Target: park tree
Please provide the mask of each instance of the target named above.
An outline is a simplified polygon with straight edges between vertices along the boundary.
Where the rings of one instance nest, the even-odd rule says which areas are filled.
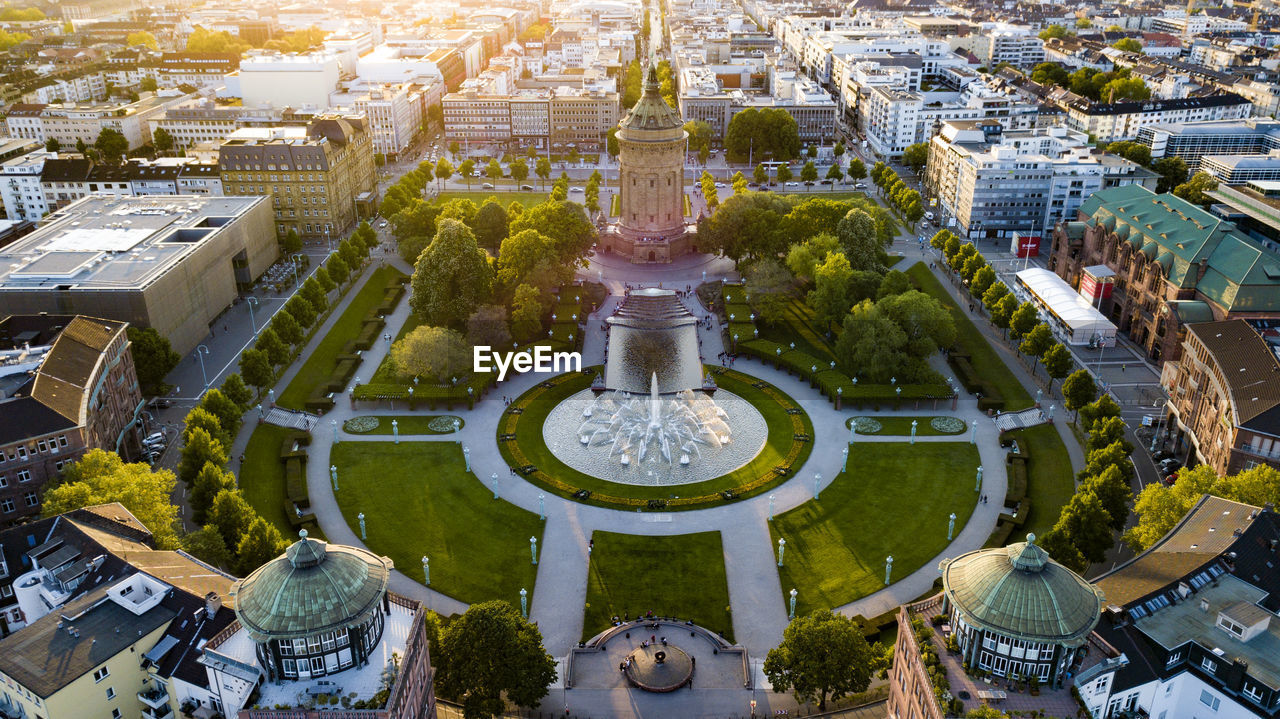
[[[856,182],[867,177],[867,170],[865,164],[860,158],[855,157],[850,160],[847,173],[850,178]]]
[[[753,180],[758,184],[762,186],[766,184],[769,180],[770,176],[769,169],[762,163],[756,165],[753,171]]]
[[[814,268],[814,289],[808,293],[807,302],[814,311],[817,320],[825,326],[838,321],[849,311],[852,303],[848,290],[853,271],[848,260],[842,252],[831,252]]]
[[[530,170],[525,158],[517,158],[509,164],[508,168],[512,179],[518,183],[522,183],[528,178]]]
[[[1044,62],[1036,65],[1032,70],[1031,75],[1032,81],[1042,85],[1053,85],[1064,86],[1068,84],[1069,80],[1069,73],[1061,64],[1054,62]]]
[[[1186,182],[1189,170],[1185,161],[1181,157],[1170,156],[1157,159],[1151,163],[1151,169],[1160,174],[1156,190],[1159,194],[1170,192],[1179,185]]]
[[[955,323],[947,309],[936,299],[924,293],[912,289],[906,292],[887,296],[876,303],[879,312],[893,321],[902,329],[907,341],[905,350],[914,357],[924,359],[942,347],[948,347],[955,343],[956,335]]]
[[[836,233],[839,223],[855,205],[848,201],[835,200],[821,196],[811,196],[803,200],[796,202],[784,216],[779,229],[783,240],[789,245],[803,242],[819,233]]]
[[[784,163],[778,166],[775,172],[776,182],[784,184],[792,180],[794,176],[789,164]]]
[[[469,373],[471,364],[470,350],[460,332],[443,327],[419,326],[394,343],[390,353],[394,367],[402,377],[419,377],[433,379],[439,382],[447,382],[452,378]]]
[[[516,287],[511,304],[511,328],[513,336],[520,341],[528,341],[542,330],[541,319],[544,310],[542,294],[537,287],[529,284],[521,284]]]
[[[170,499],[176,483],[173,471],[165,469],[154,470],[145,463],[125,463],[117,454],[100,449],[92,449],[75,462],[64,467],[61,482],[43,493],[41,510],[46,518],[85,507],[118,501],[153,533],[157,549],[173,549],[178,547],[177,526],[177,508]]]
[[[816,166],[814,162],[811,160],[805,163],[801,170],[801,181],[808,183],[812,183],[818,179],[818,174]]]
[[[227,547],[237,547],[241,537],[248,528],[249,524],[257,515],[255,511],[244,498],[239,489],[225,489],[217,494],[207,510],[208,525],[217,529]]]
[[[905,148],[902,155],[902,164],[911,169],[914,174],[920,175],[927,163],[929,151],[928,145],[922,142],[910,145]]]
[[[736,262],[756,257],[776,256],[786,249],[786,242],[778,228],[782,219],[791,209],[787,201],[772,193],[761,192],[730,196],[712,216],[699,220],[697,232],[697,244],[700,251],[711,253],[719,252]]]
[[[1010,320],[1010,336],[1016,340],[1020,340],[1040,323],[1037,307],[1029,301],[1021,304],[1014,312]]]
[[[111,165],[118,165],[129,150],[129,143],[123,134],[116,130],[105,126],[100,131],[94,143],[94,148],[98,151],[100,159],[105,163]]]
[[[235,475],[210,462],[204,465],[192,483],[189,499],[192,510],[193,521],[202,526],[207,518],[208,510],[216,496],[224,489],[235,489],[236,485]]]
[[[172,350],[169,340],[160,334],[153,328],[143,328],[130,325],[126,331],[135,368],[142,394],[149,396],[155,396],[167,393],[169,389],[163,379],[181,362],[181,355]]]
[[[195,429],[203,429],[210,436],[224,446],[228,446],[232,438],[229,432],[225,430],[218,418],[205,408],[196,406],[185,416],[183,423],[182,436],[185,442]]]
[[[288,345],[295,346],[301,343],[305,336],[302,326],[294,316],[286,307],[276,313],[271,322],[270,327],[280,339]],[[300,296],[294,295],[300,300]]]
[[[990,266],[985,264],[974,273],[970,281],[969,288],[971,295],[976,298],[982,299],[987,291],[997,280],[997,276],[994,269]]]
[[[277,528],[261,516],[255,516],[236,545],[237,565],[240,576],[245,576],[283,553],[288,545]]]
[[[775,258],[762,258],[753,262],[744,273],[745,288],[750,298],[750,302],[759,317],[768,322],[777,322],[784,318],[790,297],[790,292],[794,279],[786,267]]]
[[[1039,538],[1038,544],[1055,560],[1078,574],[1083,574],[1088,568],[1088,562],[1070,537],[1066,532],[1055,527]]]
[[[1090,374],[1084,369],[1080,369],[1069,375],[1062,384],[1062,390],[1065,408],[1079,414],[1080,409],[1093,401],[1097,396],[1098,391],[1097,386]]]
[[[786,626],[781,645],[769,651],[762,667],[776,692],[792,691],[797,701],[803,703],[816,701],[820,711],[825,710],[828,699],[837,700],[849,694],[864,691],[870,683],[872,652],[863,635],[861,624],[851,618],[825,609],[795,619]]]
[[[1086,451],[1086,460],[1084,469],[1077,476],[1077,480],[1081,480],[1086,477],[1101,474],[1111,467],[1116,467],[1124,474],[1126,481],[1132,480],[1135,475],[1135,470],[1129,458],[1132,448],[1123,442],[1118,441],[1099,449],[1094,449]]]
[[[1019,351],[1033,359],[1033,377],[1039,360],[1054,342],[1052,332],[1046,323],[1040,322],[1025,334],[1019,346]]]
[[[242,413],[250,407],[253,397],[253,393],[246,384],[241,375],[237,373],[232,373],[225,378],[221,387],[222,393],[236,405]]]
[[[547,688],[556,677],[555,660],[543,649],[541,632],[506,601],[491,601],[471,605],[466,612],[449,623],[440,633],[440,664],[437,669],[436,688],[441,697],[462,705],[464,715],[469,719],[493,717],[505,712],[505,699],[519,706],[531,707],[538,704],[547,694]]]
[[[500,163],[497,159],[490,159],[487,165],[485,173],[490,180],[496,181],[504,176],[504,173]]]
[[[439,222],[436,236],[417,261],[411,283],[412,291],[410,302],[413,311],[428,324],[439,326],[460,325],[479,305],[488,301],[492,292],[492,273],[484,252],[477,246],[474,234],[466,225],[455,220],[444,219]]]
[[[1010,328],[1013,316],[1019,306],[1017,299],[1012,293],[1007,293],[1000,298],[990,310],[991,321],[994,326],[1003,330],[1007,333]]]
[[[198,406],[212,414],[219,422],[222,428],[232,435],[239,429],[242,411],[237,403],[233,401],[218,389],[209,389],[203,396]]]
[[[225,571],[233,570],[230,552],[217,529],[210,525],[206,525],[200,529],[181,538],[181,546],[183,550],[204,562]]]
[[[1062,344],[1055,341],[1045,352],[1041,358],[1046,370],[1046,373],[1050,379],[1050,386],[1048,390],[1052,391],[1052,380],[1060,380],[1066,377],[1071,370],[1073,363],[1070,351]]]
[[[882,384],[899,375],[899,371],[908,364],[909,359],[905,350],[908,338],[899,325],[884,315],[867,299],[851,308],[843,320],[842,331],[836,341],[834,351],[841,368],[848,374],[872,383]]]
[[[875,220],[865,211],[859,208],[851,209],[836,226],[836,235],[840,242],[844,254],[853,269],[864,270],[882,271],[883,266],[880,259],[881,249],[876,231]]]
[[[512,343],[508,320],[508,311],[506,307],[494,304],[480,305],[467,319],[466,328],[466,337],[467,343],[473,346],[506,347]]]
[[[227,464],[228,458],[224,445],[203,428],[197,427],[187,432],[185,442],[181,452],[178,470],[178,477],[186,484],[190,485],[207,462],[219,467],[223,467]]]
[[[1102,449],[1119,442],[1127,455],[1133,451],[1133,446],[1124,438],[1128,427],[1120,416],[1111,416],[1094,422],[1090,431],[1085,449],[1091,451]]]
[[[258,388],[259,392],[273,384],[274,380],[274,371],[269,358],[265,351],[254,349],[247,349],[242,352],[239,362],[240,373],[249,385]]]
[[[521,215],[512,219],[509,225],[509,233],[514,234],[528,229],[532,229],[553,240],[556,256],[561,263],[567,266],[578,266],[596,240],[596,231],[582,206],[568,201],[545,201],[526,209]]]
[[[345,283],[349,279],[351,272],[351,267],[344,261],[342,257],[335,253],[329,258],[321,269],[325,270],[328,276],[338,285]]]
[[[503,240],[497,262],[497,282],[499,287],[508,291],[532,275],[537,268],[551,268],[558,271],[555,275],[556,280],[555,284],[561,284],[570,277],[571,268],[559,263],[554,240],[533,229],[524,229]]]
[[[996,281],[988,287],[981,297],[984,306],[988,312],[992,312],[995,306],[1006,296],[1010,294],[1008,287],[1001,281]]]
[[[495,197],[490,197],[477,210],[474,221],[473,228],[478,244],[492,252],[496,253],[503,240],[508,236],[509,226],[509,219],[506,211]]]
[[[839,240],[834,234],[826,233],[819,233],[801,242],[791,245],[786,257],[786,266],[795,277],[807,282],[813,279],[815,267],[824,261],[829,253],[841,251]]]
[[[1095,431],[1095,425],[1099,422],[1112,418],[1120,418],[1122,409],[1109,394],[1103,394],[1080,408],[1079,415],[1080,427],[1085,431],[1091,433]]]
[[[1196,172],[1190,179],[1174,188],[1173,194],[1191,203],[1204,206],[1209,205],[1214,199],[1206,193],[1217,190],[1218,182],[1213,176],[1203,172]]]
[[[1067,538],[1079,551],[1085,560],[1091,564],[1104,561],[1106,554],[1114,545],[1114,539],[1111,527],[1112,518],[1096,495],[1086,492],[1077,492],[1062,510],[1052,532],[1058,532]]]
[[[1124,474],[1119,467],[1112,465],[1099,474],[1086,477],[1076,491],[1091,493],[1096,496],[1110,518],[1110,526],[1113,531],[1121,531],[1128,520],[1129,504],[1133,497],[1128,478]]]
[[[727,128],[724,143],[727,152],[733,160],[740,161],[763,157],[783,162],[799,157],[801,149],[797,122],[791,114],[780,108],[748,108],[733,115]]]
[[[842,180],[844,176],[844,172],[843,171],[838,163],[833,163],[826,174],[824,179],[832,180],[832,186]]]
[[[290,353],[288,347],[271,327],[267,327],[260,332],[254,348],[266,352],[268,359],[273,367],[280,366],[287,364],[290,358]]]
[[[448,180],[454,173],[454,168],[452,163],[446,158],[442,156],[437,160],[434,170],[434,176],[439,190],[442,183]]]
[[[173,150],[174,144],[174,138],[167,130],[162,127],[157,127],[152,134],[152,143],[158,153],[165,154]]]
[[[451,219],[461,222],[469,227],[473,227],[479,207],[469,198],[456,198],[444,203],[440,206],[441,210],[436,221],[436,228],[438,232],[440,220]]]

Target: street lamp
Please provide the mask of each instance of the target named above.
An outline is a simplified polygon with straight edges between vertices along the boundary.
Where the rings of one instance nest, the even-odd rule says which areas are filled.
[[[539,503],[539,520],[545,520],[545,494],[540,493],[538,497]]]
[[[795,615],[796,602],[798,591],[794,588],[792,588],[789,593],[790,601],[790,606],[789,619],[794,619]],[[755,703],[753,699],[753,705]],[[753,710],[754,712],[754,705]]]
[[[784,538],[779,538],[777,545],[778,546],[777,555],[778,557],[777,564],[778,568],[783,566],[783,560],[786,541]]]
[[[258,329],[256,325],[256,320],[254,312],[254,308],[259,304],[259,302],[256,296],[249,296],[245,299],[248,305],[251,318],[251,324],[253,328],[254,337],[256,338],[258,334]]]
[[[526,619],[528,618],[527,603],[527,590],[523,588],[520,591],[520,598],[522,618]]]
[[[204,356],[211,354],[207,345],[201,344],[196,349],[197,358],[199,359],[202,373],[204,391],[208,389],[209,385],[205,367]]]
[[[361,540],[367,540],[366,531],[366,527],[365,516],[363,512],[358,514],[358,520],[360,528],[361,534]]]
[[[771,493],[769,496],[769,510],[768,519],[773,521],[774,515],[774,509],[775,497],[776,495]]]
[[[334,491],[338,491],[338,476],[337,469],[336,465],[331,465],[330,470],[331,477]]]
[[[847,446],[842,449],[842,454],[843,458],[842,465],[842,472],[847,472],[847,465],[849,450]]]
[[[296,253],[291,256],[291,263],[295,279],[295,290],[299,289],[300,285],[298,271],[298,264],[300,260],[304,258],[304,255],[300,253]]]
[[[430,585],[430,576],[429,559],[425,554],[422,558],[422,565],[424,573],[424,584],[428,586]]]
[[[493,494],[493,499],[499,499],[498,490],[498,476],[496,472],[491,474],[491,486]]]
[[[531,561],[533,565],[537,565],[537,540],[536,536],[531,536],[530,540],[531,554]]]

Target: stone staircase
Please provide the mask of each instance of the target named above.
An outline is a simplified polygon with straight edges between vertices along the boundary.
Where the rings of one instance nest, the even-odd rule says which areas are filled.
[[[998,430],[1002,432],[1046,423],[1047,419],[1042,409],[1032,408],[1018,412],[1002,413],[993,419]]]
[[[265,415],[263,420],[267,423],[284,427],[310,431],[319,421],[318,417],[309,413],[285,409],[278,407],[272,407]]]

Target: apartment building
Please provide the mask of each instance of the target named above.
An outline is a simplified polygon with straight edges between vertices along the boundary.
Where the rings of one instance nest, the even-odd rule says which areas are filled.
[[[1216,95],[1136,102],[1098,103],[1075,95],[1065,103],[1067,127],[1093,135],[1099,141],[1107,142],[1136,139],[1144,127],[1173,123],[1242,119],[1252,116],[1252,105],[1249,100],[1229,92]]]
[[[164,52],[159,59],[146,64],[145,68],[156,80],[159,87],[175,87],[183,84],[199,87],[221,84],[225,80],[225,76],[236,71],[240,64],[240,55],[236,53],[221,53],[187,52]]]
[[[1220,475],[1231,474],[1263,464],[1280,468],[1280,363],[1268,342],[1245,320],[1234,320],[1188,324],[1180,360],[1166,362],[1162,370],[1161,383],[1169,396],[1164,411],[1167,427],[1165,434],[1172,439],[1175,453],[1192,464],[1208,464]]]
[[[372,141],[363,118],[322,114],[303,126],[241,129],[231,134],[219,148],[218,166],[225,195],[264,195],[274,210],[276,232],[282,236],[293,230],[306,239],[323,239],[326,234],[338,236],[354,228],[360,217],[373,214],[377,190]]]
[[[1019,28],[1000,28],[986,32],[971,43],[974,54],[990,68],[1003,63],[1008,63],[1018,68],[1029,69],[1040,63],[1045,61],[1044,41],[1028,27]]]
[[[135,102],[125,103],[112,102],[51,105],[14,105],[5,115],[10,137],[34,139],[43,143],[53,138],[64,148],[74,148],[79,141],[91,146],[102,130],[108,128],[118,131],[128,140],[130,150],[151,143],[150,121],[160,116],[170,107],[187,99],[185,95],[163,96],[152,95]]]
[[[398,85],[380,85],[374,86],[352,98],[351,106],[366,119],[374,151],[394,159],[409,146],[422,127],[425,120],[425,107],[421,91],[414,85],[406,83]]]
[[[961,120],[999,120],[1007,131],[1036,128],[1038,107],[1013,95],[994,90],[981,80],[971,79],[960,92],[910,92],[887,86],[869,86],[860,91],[857,107],[859,125],[873,151],[883,157],[899,157],[907,146],[927,140],[943,122]]]
[[[1090,196],[1080,208],[1076,220],[1058,223],[1053,230],[1049,269],[1077,288],[1087,267],[1103,264],[1117,274],[1112,294],[1101,303],[1100,310],[1156,362],[1180,358],[1186,324],[1238,318],[1280,320],[1280,277],[1269,268],[1280,265],[1280,254],[1225,220],[1170,194],[1157,195],[1138,185],[1106,189]]]
[[[544,90],[521,90],[511,94],[493,94],[477,92],[449,93],[442,100],[446,138],[471,143],[503,143],[518,141],[524,146],[530,141],[538,148],[575,146],[578,150],[596,151],[603,150],[607,132],[618,123],[620,106],[618,93],[609,91],[561,86]]]
[[[64,466],[77,460],[87,450],[99,448],[133,457],[139,447],[134,427],[142,401],[124,322],[79,316],[39,315],[35,316],[10,316],[0,321],[0,383],[5,399],[0,400],[0,524],[9,525],[39,514],[44,488],[57,479]]]
[[[37,151],[26,155],[4,161],[0,166],[0,200],[4,205],[6,217],[11,220],[20,221],[39,221],[49,210],[41,183],[43,168],[46,161],[57,157],[57,153]]]

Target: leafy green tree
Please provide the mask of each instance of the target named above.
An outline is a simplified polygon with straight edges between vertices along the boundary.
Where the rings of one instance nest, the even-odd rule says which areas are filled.
[[[218,420],[219,424],[229,435],[233,436],[239,429],[242,411],[238,405],[218,389],[210,389],[204,394],[198,407],[210,413]]]
[[[791,245],[786,258],[786,266],[794,276],[807,282],[812,280],[816,266],[824,261],[827,255],[832,252],[840,252],[839,240],[831,233],[819,233],[802,242]]]
[[[430,378],[442,383],[456,377],[468,374],[471,366],[469,349],[462,335],[457,331],[443,327],[419,326],[395,343],[391,349],[391,360],[400,376]]]
[[[193,482],[189,498],[192,510],[193,520],[198,524],[203,525],[207,518],[208,510],[216,496],[224,489],[236,489],[236,483],[234,475],[213,463],[205,463]]]
[[[850,178],[855,181],[861,180],[867,177],[867,170],[865,164],[860,158],[855,157],[850,160],[847,173]]]
[[[710,124],[704,121],[696,120],[690,120],[684,123],[684,128],[688,135],[688,145],[690,150],[696,152],[704,148],[709,149],[711,144],[713,132]]]
[[[486,168],[486,177],[496,182],[504,176],[503,169],[497,159],[490,159],[490,160]]]
[[[1053,62],[1045,62],[1036,65],[1033,69],[1031,75],[1032,81],[1044,85],[1051,85],[1066,86],[1069,82],[1069,73],[1059,63]]]
[[[161,127],[155,129],[152,134],[152,141],[153,145],[157,151],[162,154],[166,154],[172,150],[174,146],[174,138],[168,131]]]
[[[537,287],[529,284],[520,284],[513,293],[511,316],[511,328],[513,336],[521,341],[527,341],[542,331],[541,317],[544,309],[542,298],[542,294]]]
[[[178,470],[178,476],[184,483],[190,485],[207,462],[219,467],[224,467],[228,460],[227,454],[223,444],[213,437],[203,427],[195,427],[186,433],[186,440],[181,452]]]
[[[866,212],[859,208],[851,209],[836,226],[836,235],[840,241],[841,247],[852,269],[881,271],[883,266],[880,260],[881,249],[876,231],[874,219]]]
[[[295,228],[290,228],[286,234],[280,238],[280,247],[282,254],[290,255],[301,251],[303,243]]]
[[[1094,422],[1090,431],[1086,445],[1086,451],[1092,451],[1105,448],[1118,442],[1126,454],[1133,452],[1133,446],[1124,438],[1128,427],[1120,416],[1111,416]]]
[[[887,296],[876,303],[877,309],[901,327],[907,339],[906,351],[916,358],[923,359],[937,351],[939,347],[948,347],[955,343],[956,333],[954,321],[946,308],[937,300],[926,294],[913,289],[905,292]]]
[[[248,384],[257,388],[260,392],[274,383],[274,371],[268,355],[265,351],[254,349],[246,349],[241,354],[239,362],[240,373]]]
[[[731,184],[735,193],[739,193],[747,191],[747,187],[748,181],[741,171],[737,171],[731,178]]]
[[[529,168],[525,158],[518,158],[509,163],[509,171],[512,178],[518,183],[522,183],[529,177]]]
[[[767,157],[775,160],[786,161],[799,157],[801,148],[797,123],[791,114],[780,108],[748,108],[733,115],[726,132],[724,143],[727,152],[734,161],[751,160],[758,157]]]
[[[434,173],[438,188],[454,174],[454,168],[451,162],[446,158],[442,156],[436,162]]]
[[[166,469],[155,470],[144,463],[125,463],[116,453],[93,448],[74,463],[64,467],[61,482],[45,491],[42,500],[42,512],[45,517],[56,516],[79,508],[118,501],[153,533],[157,549],[172,549],[178,546],[177,528],[178,508],[171,503],[171,496],[176,484],[173,472]]]
[[[1120,407],[1108,394],[1104,394],[1080,408],[1079,414],[1080,426],[1084,431],[1092,433],[1095,429],[1095,425],[1099,422],[1107,419],[1120,417],[1122,412]]]
[[[1110,518],[1110,526],[1113,531],[1122,530],[1127,521],[1129,513],[1129,503],[1134,499],[1128,480],[1118,466],[1112,466],[1100,474],[1087,477],[1080,485],[1077,491],[1090,493],[1096,496]]]
[[[480,305],[488,301],[491,295],[493,275],[484,252],[477,245],[474,234],[466,225],[455,220],[444,219],[439,222],[436,236],[419,258],[411,281],[412,292],[410,302],[413,311],[428,324],[439,326],[459,326]]]
[[[882,300],[888,297],[902,295],[915,289],[909,277],[904,272],[897,270],[891,270],[885,274],[878,287],[876,297],[877,300]]]
[[[94,147],[98,152],[100,157],[105,164],[118,165],[129,150],[129,143],[126,137],[115,129],[104,127],[100,131],[94,143]]]
[[[795,279],[783,264],[774,258],[763,258],[753,262],[743,275],[745,286],[750,297],[750,301],[758,316],[768,322],[777,322],[784,318],[789,304],[790,292]]]
[[[1218,181],[1212,176],[1204,172],[1197,172],[1187,181],[1174,188],[1173,194],[1191,203],[1204,206],[1211,204],[1214,200],[1207,193],[1217,189]]]
[[[130,350],[142,393],[147,396],[157,396],[170,391],[163,379],[181,362],[181,355],[172,350],[169,340],[161,335],[153,328],[143,328],[130,325],[126,331],[130,346]]]
[[[1111,47],[1118,49],[1125,52],[1136,53],[1142,54],[1143,46],[1141,42],[1134,38],[1124,37],[1112,43]]]
[[[817,180],[818,176],[816,166],[813,161],[809,161],[802,167],[801,174],[801,180],[804,182],[813,182]]]
[[[223,446],[229,446],[231,439],[230,433],[223,426],[216,416],[205,408],[196,406],[185,416],[182,436],[185,441],[196,428],[202,429]]]
[[[1016,340],[1020,340],[1036,326],[1040,323],[1037,309],[1034,304],[1028,301],[1021,304],[1013,314],[1010,320],[1010,336]]]
[[[643,73],[639,60],[633,60],[627,67],[623,81],[621,102],[623,110],[630,110],[640,98],[643,88]]]
[[[1079,17],[1075,22],[1076,28],[1081,29],[1086,29],[1092,27],[1092,23],[1090,19],[1086,17]]]
[[[969,286],[969,290],[972,296],[981,300],[987,291],[997,280],[997,276],[993,268],[985,264],[973,274]]]
[[[1259,465],[1232,475],[1219,477],[1210,465],[1200,465],[1193,468],[1180,470],[1176,484],[1168,487],[1156,482],[1146,485],[1138,496],[1134,510],[1138,517],[1137,524],[1126,533],[1124,539],[1136,551],[1144,551],[1169,532],[1205,494],[1255,506],[1280,503],[1280,472],[1267,465]]]
[[[558,264],[556,250],[552,239],[533,229],[525,229],[503,240],[497,263],[497,280],[500,287],[513,288],[533,272],[535,268],[547,263]]]
[[[496,252],[508,235],[509,229],[509,219],[506,211],[495,197],[490,197],[477,210],[473,224],[473,228],[478,244],[492,252]]]
[[[185,551],[206,563],[227,571],[231,571],[231,556],[221,535],[216,528],[210,525],[206,525],[200,529],[185,536],[181,540],[181,547]]]
[[[583,208],[576,203],[565,201],[549,201],[528,208],[521,214],[509,222],[509,233],[514,234],[528,229],[532,229],[553,240],[557,259],[566,266],[580,266],[582,259],[595,243],[597,236],[595,228]]]
[[[1099,91],[1099,97],[1104,102],[1112,103],[1128,101],[1144,101],[1150,98],[1152,92],[1141,77],[1121,77],[1110,80]]]
[[[260,516],[255,517],[237,544],[237,564],[240,576],[246,576],[259,567],[282,554],[288,545],[276,527]]]
[[[1056,526],[1039,539],[1038,544],[1055,560],[1079,574],[1083,574],[1088,569],[1089,563],[1065,530],[1059,530]]]
[[[1064,26],[1056,24],[1051,24],[1044,30],[1039,33],[1039,37],[1044,40],[1067,37],[1075,34],[1068,31]]]
[[[803,703],[816,701],[820,711],[825,710],[828,699],[838,700],[846,695],[864,691],[870,683],[872,659],[871,650],[863,635],[861,625],[852,618],[826,610],[814,612],[791,621],[785,629],[782,643],[768,653],[762,669],[776,692],[792,691],[797,701]]]
[[[1041,358],[1050,379],[1050,391],[1052,391],[1052,381],[1064,379],[1071,370],[1073,363],[1070,351],[1062,343],[1055,342],[1045,352]]]
[[[335,253],[326,261],[325,266],[319,269],[326,271],[327,275],[338,285],[345,283],[350,276],[351,272],[351,267],[344,261],[342,257]]]
[[[1185,161],[1181,157],[1171,156],[1158,159],[1151,163],[1151,169],[1161,175],[1155,190],[1159,193],[1171,192],[1179,185],[1186,182],[1189,170]]]
[[[290,353],[288,347],[270,326],[260,332],[254,348],[265,352],[273,367],[285,365],[290,361]]]
[[[273,318],[269,326],[282,341],[291,346],[300,344],[305,336],[304,329],[287,307],[281,309]]]
[[[505,347],[513,343],[509,327],[507,307],[494,304],[480,305],[468,318],[466,325],[466,343],[472,346],[482,345],[493,347]]]
[[[911,169],[914,174],[919,175],[925,167],[928,159],[929,149],[927,143],[915,143],[905,148],[902,155],[902,164]]]
[[[257,515],[255,511],[244,498],[239,489],[226,489],[217,494],[207,510],[208,523],[217,530],[227,547],[237,547],[240,538],[248,528],[250,523]]]
[[[778,183],[784,183],[791,181],[794,177],[793,173],[788,164],[783,164],[778,166],[775,172],[776,179]]]
[[[814,311],[817,319],[825,325],[834,322],[838,322],[849,310],[852,304],[848,291],[853,271],[848,260],[842,252],[831,252],[814,268],[814,288],[808,295],[807,302]]]
[[[982,296],[982,301],[984,306],[989,312],[993,311],[995,307],[1004,297],[1009,295],[1010,291],[1007,286],[1002,281],[997,281],[990,285]]]
[[[833,163],[829,168],[828,172],[826,173],[825,178],[831,180],[833,185],[843,179],[844,175],[843,171],[838,163]]]
[[[248,410],[252,402],[253,394],[239,373],[232,373],[225,378],[221,387],[222,393],[236,405],[242,413]]]
[[[1122,441],[1117,441],[1100,449],[1094,449],[1086,451],[1086,461],[1085,468],[1077,475],[1077,480],[1081,480],[1086,477],[1103,473],[1109,468],[1114,466],[1124,474],[1126,481],[1132,480],[1135,475],[1135,470],[1128,456],[1132,451],[1132,446]]]
[[[906,352],[907,336],[898,324],[881,313],[870,301],[865,300],[851,308],[843,321],[842,331],[838,337],[834,348],[837,360],[843,371],[864,381],[880,384],[887,383],[891,377],[903,377],[902,371],[908,364],[909,358]]]
[[[841,157],[846,153],[846,149],[842,141],[837,141],[833,147],[833,156],[837,159],[837,163]]]
[[[1136,163],[1145,166],[1151,164],[1151,151],[1149,147],[1140,143],[1131,141],[1121,141],[1119,142],[1113,142],[1107,145],[1106,150],[1108,152],[1119,155]]]
[[[1033,375],[1040,359],[1054,342],[1052,332],[1046,323],[1040,322],[1025,334],[1019,346],[1019,351],[1033,358]]]
[[[1081,408],[1093,401],[1097,397],[1098,389],[1096,384],[1086,369],[1080,369],[1071,374],[1062,384],[1062,391],[1064,398],[1064,407],[1078,414]]]
[[[1052,531],[1063,533],[1080,552],[1086,561],[1092,564],[1104,561],[1107,553],[1115,543],[1111,527],[1112,519],[1096,495],[1086,492],[1077,492],[1062,510]]]
[[[441,698],[461,703],[465,717],[488,718],[505,712],[505,699],[518,706],[529,707],[537,705],[547,694],[547,688],[556,677],[555,660],[543,649],[541,632],[506,601],[491,601],[471,605],[463,615],[450,622],[440,633],[440,661],[436,676],[436,689]]]

